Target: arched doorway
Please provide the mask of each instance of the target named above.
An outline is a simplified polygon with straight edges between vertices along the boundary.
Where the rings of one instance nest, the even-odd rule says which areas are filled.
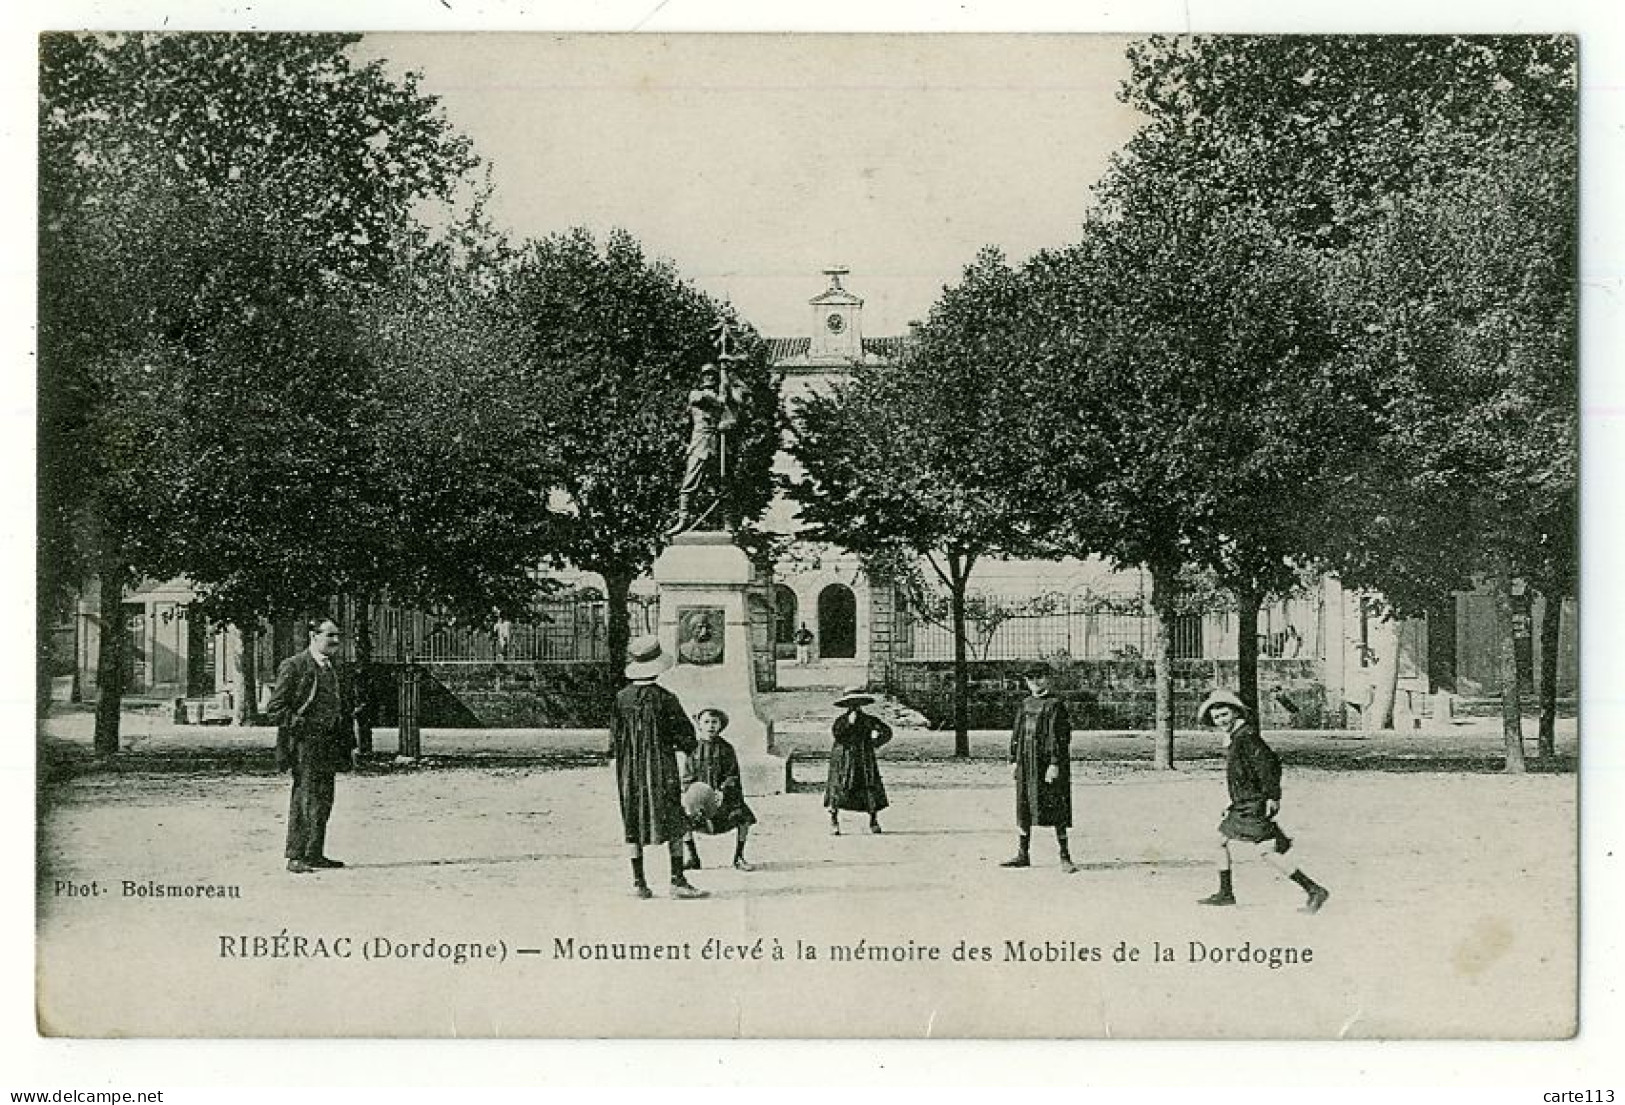
[[[797,597],[793,589],[783,583],[775,583],[774,590],[776,611],[774,637],[774,654],[777,659],[793,659],[795,655],[795,636],[799,623],[799,613]]]
[[[817,602],[819,656],[824,659],[853,659],[856,654],[856,601],[852,590],[843,584],[829,584],[820,592]]]

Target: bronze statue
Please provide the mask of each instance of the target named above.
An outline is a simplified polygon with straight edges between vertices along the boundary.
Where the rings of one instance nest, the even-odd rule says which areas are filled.
[[[744,386],[730,370],[730,364],[742,358],[732,349],[733,333],[725,321],[717,326],[719,361],[702,366],[696,386],[688,393],[688,409],[691,427],[683,479],[679,489],[678,518],[667,534],[672,537],[705,524],[718,530],[726,524],[723,502],[728,476],[728,433],[737,427],[744,401]]]

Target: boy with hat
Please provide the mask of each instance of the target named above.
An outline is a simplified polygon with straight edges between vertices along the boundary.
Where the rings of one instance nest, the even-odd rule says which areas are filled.
[[[1216,893],[1199,901],[1201,905],[1234,906],[1231,846],[1237,842],[1252,846],[1264,861],[1304,889],[1308,898],[1301,911],[1316,914],[1329,898],[1329,891],[1304,874],[1300,868],[1283,858],[1293,844],[1274,819],[1279,811],[1281,798],[1281,762],[1249,720],[1247,707],[1234,693],[1223,689],[1212,692],[1198,709],[1199,720],[1220,730],[1227,753],[1226,770],[1230,804],[1220,824],[1217,857],[1220,887]]]
[[[676,696],[654,681],[670,664],[656,637],[646,636],[630,641],[625,675],[632,683],[617,694],[611,720],[610,754],[615,760],[619,802],[633,872],[635,896],[646,899],[652,896],[644,875],[643,845],[666,843],[670,855],[671,897],[681,899],[704,898],[707,894],[689,884],[684,874],[682,844],[688,821],[681,804],[682,783],[676,752],[693,753],[697,744],[693,726]]]
[[[868,812],[870,833],[882,832],[877,815],[880,810],[887,808],[888,801],[874,751],[892,739],[892,730],[884,722],[863,712],[862,707],[875,701],[862,687],[848,687],[834,704],[844,710],[832,724],[833,744],[830,755],[825,801],[830,817],[832,835],[840,835],[839,812],[843,810]]]
[[[1012,730],[1010,757],[1016,792],[1016,817],[1019,834],[1017,854],[999,865],[1011,868],[1030,867],[1030,838],[1033,825],[1054,827],[1062,872],[1072,874],[1079,870],[1071,859],[1067,832],[1071,825],[1070,760],[1070,721],[1064,702],[1051,693],[1051,671],[1045,666],[1034,666],[1022,674],[1030,695],[1018,707]]]
[[[733,861],[734,868],[747,872],[754,870],[743,855],[750,828],[757,820],[744,798],[740,765],[734,748],[721,734],[729,722],[728,715],[720,708],[710,707],[698,712],[698,744],[688,759],[690,780],[705,783],[721,796],[721,806],[706,820],[695,823],[685,839],[687,869],[700,869],[701,863],[694,836],[695,831],[714,835],[736,829],[736,846]]]

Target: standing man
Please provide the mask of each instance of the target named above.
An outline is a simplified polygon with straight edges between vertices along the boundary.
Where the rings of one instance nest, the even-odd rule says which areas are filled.
[[[1070,721],[1064,702],[1052,694],[1051,673],[1047,667],[1035,666],[1023,674],[1030,695],[1019,705],[1013,727],[1010,756],[1016,792],[1016,818],[1020,835],[1017,854],[1000,866],[1023,869],[1030,866],[1030,838],[1033,825],[1054,827],[1062,872],[1069,874],[1078,872],[1069,852],[1068,831],[1071,825],[1070,760]]]
[[[1275,821],[1281,802],[1281,763],[1249,720],[1247,708],[1233,692],[1217,689],[1204,700],[1198,712],[1199,721],[1220,731],[1227,753],[1227,776],[1230,804],[1219,826],[1216,859],[1219,871],[1219,889],[1215,894],[1200,900],[1200,905],[1234,906],[1231,847],[1237,843],[1251,847],[1269,865],[1304,889],[1308,898],[1301,912],[1316,914],[1329,898],[1329,892],[1284,858],[1293,843]]]
[[[796,649],[797,665],[805,666],[811,663],[812,646],[815,638],[807,625],[803,622],[793,638]]]
[[[694,727],[676,696],[654,681],[672,663],[654,636],[645,636],[630,641],[625,675],[631,683],[616,695],[611,718],[609,753],[615,761],[618,798],[634,881],[633,893],[644,900],[653,897],[644,873],[643,846],[664,844],[669,852],[671,897],[679,899],[705,898],[707,893],[690,885],[684,874],[683,839],[690,825],[681,803],[682,785],[676,753],[694,754],[697,742]]]
[[[350,671],[338,657],[342,630],[334,619],[324,617],[307,620],[308,648],[282,661],[266,711],[278,728],[277,763],[279,770],[291,770],[292,784],[286,846],[287,870],[296,874],[344,867],[343,863],[325,856],[326,828],[334,803],[336,771],[353,768],[355,749],[355,699]]]

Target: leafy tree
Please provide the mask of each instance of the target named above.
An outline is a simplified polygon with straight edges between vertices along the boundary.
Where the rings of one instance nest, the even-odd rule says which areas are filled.
[[[1402,608],[1419,609],[1449,587],[1468,586],[1475,575],[1489,578],[1497,598],[1502,644],[1502,701],[1509,771],[1522,770],[1519,686],[1514,655],[1510,590],[1518,577],[1536,583],[1556,610],[1573,585],[1578,416],[1574,147],[1557,141],[1492,150],[1480,145],[1454,180],[1413,191],[1403,205],[1396,204],[1336,269],[1365,336],[1358,350],[1365,369],[1382,382],[1384,442],[1355,486],[1375,508],[1354,518],[1370,520],[1349,541],[1342,569],[1351,579],[1380,586]]]
[[[1118,156],[1106,194],[1129,215],[1142,195],[1151,201],[1168,182],[1211,198],[1217,203],[1262,214],[1282,232],[1319,249],[1348,245],[1381,213],[1387,200],[1417,186],[1451,179],[1459,161],[1441,156],[1431,137],[1453,134],[1464,147],[1511,133],[1562,134],[1573,130],[1575,38],[1556,36],[1265,35],[1155,36],[1129,46],[1130,71],[1119,96],[1149,119]]]
[[[727,515],[747,525],[763,513],[772,495],[771,462],[779,440],[779,416],[765,343],[731,313],[682,279],[669,262],[648,259],[633,236],[617,229],[600,245],[588,231],[579,229],[523,245],[504,279],[504,311],[520,329],[521,373],[545,430],[528,444],[555,473],[553,560],[597,573],[605,579],[609,612],[608,641],[611,656],[623,656],[628,638],[627,597],[632,581],[649,570],[668,541],[666,533],[675,511],[688,435],[687,398],[701,366],[718,356],[711,330],[724,317],[741,337],[741,360],[731,366],[746,389],[739,430],[728,441]]]
[[[368,578],[387,586],[391,598],[410,606],[441,609],[462,620],[489,624],[497,613],[519,618],[539,592],[536,567],[555,551],[558,534],[548,497],[561,478],[554,455],[533,445],[550,438],[550,424],[523,367],[525,331],[510,314],[502,288],[504,266],[511,261],[504,243],[477,221],[454,237],[427,242],[385,291],[371,329],[378,335],[376,384],[370,419],[376,494],[363,517],[375,565]]]
[[[1541,633],[1542,664],[1538,689],[1539,717],[1536,752],[1544,759],[1556,757],[1555,740],[1561,619],[1564,600],[1577,596],[1578,570],[1578,504],[1571,495],[1567,501],[1556,501],[1552,513],[1537,522],[1542,539],[1536,553],[1536,565],[1528,575],[1546,603]]]
[[[1056,451],[1045,467],[1058,474],[1057,505],[1075,504],[1054,529],[1059,552],[1104,554],[1121,566],[1142,565],[1152,577],[1151,606],[1156,619],[1158,765],[1174,760],[1170,624],[1188,604],[1192,573],[1204,572],[1235,596],[1240,622],[1241,695],[1257,710],[1257,620],[1262,603],[1297,588],[1308,534],[1319,524],[1341,461],[1361,443],[1362,407],[1349,399],[1354,382],[1340,366],[1337,334],[1310,257],[1255,218],[1202,203],[1201,198],[1170,186],[1155,210],[1143,202],[1132,217],[1091,221],[1077,247],[1042,256],[1033,265],[1045,369],[1054,424],[1065,430],[1050,439]]]
[[[218,599],[235,619],[262,601],[279,609],[329,589],[332,562],[345,558],[345,506],[363,501],[364,439],[358,419],[367,385],[366,341],[359,338],[359,290],[386,275],[419,200],[447,196],[473,160],[466,140],[451,133],[433,100],[418,93],[412,77],[397,83],[376,63],[356,67],[347,52],[356,35],[48,35],[41,47],[41,519],[44,593],[53,596],[94,570],[102,580],[104,627],[113,627],[124,584],[177,571],[233,592]],[[122,633],[104,632],[96,748],[116,751]],[[239,585],[242,562],[258,559],[257,586]]]
[[[1357,347],[1387,347],[1364,358],[1384,436],[1342,494],[1344,517],[1367,529],[1326,526],[1319,555],[1348,579],[1381,590],[1395,610],[1420,610],[1480,575],[1504,578],[1536,571],[1518,549],[1567,528],[1552,512],[1572,518],[1573,493],[1548,494],[1573,462],[1572,436],[1549,425],[1572,420],[1572,355],[1572,232],[1574,217],[1575,39],[1560,37],[1283,37],[1153,38],[1132,48],[1124,98],[1151,118],[1118,160],[1105,197],[1127,219],[1156,211],[1162,193],[1178,186],[1259,218],[1328,255],[1333,301],[1352,303]],[[1462,343],[1453,360],[1505,364],[1508,345],[1546,344],[1543,366],[1559,384],[1504,395],[1514,418],[1487,418],[1473,385],[1445,382],[1420,394],[1405,362],[1413,347],[1435,349],[1443,339]],[[1425,288],[1407,237],[1419,236],[1436,246],[1453,234],[1477,273],[1450,272],[1449,308]],[[1473,463],[1458,466],[1446,455],[1408,452],[1408,446],[1447,440],[1474,454]],[[1510,762],[1517,737],[1515,682],[1502,681]],[[1493,215],[1467,238],[1479,203]],[[1541,424],[1542,433],[1521,438],[1520,417]],[[1509,219],[1509,202],[1520,194],[1533,204]],[[1470,424],[1477,441],[1467,448],[1455,431]],[[1485,541],[1486,522],[1501,534]]]
[[[888,569],[923,558],[949,595],[953,634],[955,755],[968,756],[967,590],[975,565],[988,555],[1023,555],[1039,547],[1026,518],[1034,479],[1030,443],[1046,431],[1033,418],[1035,394],[1021,364],[1022,285],[997,250],[983,249],[958,284],[946,290],[895,365],[857,365],[849,385],[834,394],[809,398],[793,412],[794,432],[790,448],[805,475],[790,487],[810,539],[828,542],[856,553],[878,578],[888,578]]]

